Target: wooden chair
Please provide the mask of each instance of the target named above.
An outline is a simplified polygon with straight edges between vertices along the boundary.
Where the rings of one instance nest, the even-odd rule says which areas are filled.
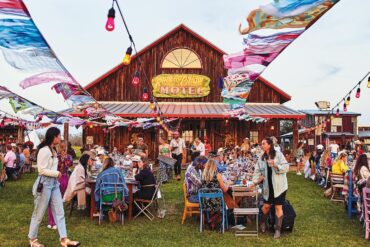
[[[247,231],[243,230],[243,231],[238,230],[235,232],[235,236],[257,236],[258,238],[258,231],[259,227],[258,222],[259,213],[258,202],[258,192],[255,187],[234,186],[233,188],[232,186],[232,194],[235,206],[234,211],[235,224],[237,224],[237,220],[238,216],[243,216],[243,217],[251,215],[255,215],[256,219],[256,230],[254,231]],[[242,201],[239,199],[244,199],[242,198],[252,199],[254,205],[251,207],[242,208],[238,206],[237,201]]]
[[[341,193],[344,187],[344,176],[340,174],[335,174],[331,173],[330,176],[331,185],[332,191],[331,201],[345,202],[345,200],[343,196],[341,196]]]
[[[182,224],[184,224],[184,222],[188,215],[189,216],[198,215],[200,214],[199,203],[192,203],[188,201],[187,194],[187,188],[185,183],[184,182],[182,188],[183,186],[184,200],[184,210],[182,220]]]

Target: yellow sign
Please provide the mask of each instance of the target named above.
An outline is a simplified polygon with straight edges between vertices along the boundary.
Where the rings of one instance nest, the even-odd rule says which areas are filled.
[[[209,95],[210,91],[210,78],[206,76],[193,74],[163,74],[156,76],[152,79],[153,93],[154,97],[171,98],[190,98],[203,97]]]

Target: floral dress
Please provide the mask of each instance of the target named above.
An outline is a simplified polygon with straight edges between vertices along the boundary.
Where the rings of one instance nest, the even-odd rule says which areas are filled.
[[[202,198],[202,208],[204,211],[217,212],[221,211],[222,206],[222,202],[220,198]],[[218,191],[215,189],[220,189],[220,187],[217,178],[217,174],[215,174],[212,180],[208,182],[207,182],[203,180],[202,183],[202,188],[206,188],[209,189],[209,192],[214,192]]]

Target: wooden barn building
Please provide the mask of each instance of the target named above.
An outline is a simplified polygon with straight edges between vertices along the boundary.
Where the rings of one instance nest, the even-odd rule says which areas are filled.
[[[142,92],[148,89],[149,94],[153,93],[159,103],[164,117],[181,119],[180,128],[182,136],[187,142],[192,143],[194,138],[207,136],[213,149],[224,146],[226,141],[233,141],[240,145],[244,137],[249,137],[252,143],[259,143],[266,136],[280,136],[280,120],[292,120],[294,129],[293,144],[298,142],[298,130],[297,121],[306,116],[283,105],[287,101],[291,100],[291,96],[268,81],[261,77],[255,82],[250,93],[245,109],[250,116],[268,119],[266,123],[259,123],[243,121],[233,118],[228,113],[229,105],[222,102],[221,92],[217,84],[219,78],[226,76],[227,72],[224,68],[223,57],[226,53],[187,27],[181,24],[133,56],[129,65],[118,65],[85,87],[90,94],[112,113],[125,118],[147,118],[157,116],[150,108],[150,103],[142,101]],[[145,130],[136,128],[118,127],[106,134],[97,127],[92,128],[85,128],[83,132],[84,142],[86,142],[86,138],[92,136],[95,144],[113,147],[126,147],[133,135],[141,135],[149,147],[150,158],[155,159],[158,147],[158,137],[164,130],[155,128]],[[136,71],[140,71],[141,80],[139,85],[133,87],[132,80]],[[149,80],[142,79],[144,70]],[[172,124],[176,125],[176,121]]]

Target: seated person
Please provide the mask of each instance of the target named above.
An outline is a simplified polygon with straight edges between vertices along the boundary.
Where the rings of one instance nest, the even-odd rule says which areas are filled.
[[[211,159],[212,160],[208,160],[205,166],[204,170],[202,174],[202,188],[215,189],[220,189],[223,191],[224,195],[224,199],[226,204],[229,209],[233,209],[234,205],[232,197],[227,193],[229,189],[229,186],[223,182],[223,179],[221,174],[217,172],[217,166],[215,161]],[[204,202],[204,206],[206,210],[215,211],[220,211],[221,209],[221,205],[219,200],[209,199]]]
[[[204,164],[208,161],[207,160],[204,156],[202,156],[195,158],[195,159],[192,163],[187,170],[185,174],[185,184],[187,189],[187,193],[188,201],[194,203],[199,203],[198,192],[198,191],[201,187],[202,183],[201,172],[204,168]]]
[[[334,163],[333,162],[332,169],[332,173],[334,174],[338,174],[342,175],[349,169],[347,165],[347,158],[348,156],[346,152],[341,152],[338,156]]]
[[[125,199],[128,199],[128,191],[126,183],[122,173],[120,170],[114,167],[114,162],[112,158],[106,158],[103,164],[103,170],[98,176],[96,180],[95,197],[95,199],[97,207],[99,207],[100,199],[100,191],[102,187],[102,183],[114,183],[118,184],[123,185],[124,191],[124,195]],[[114,186],[109,186],[113,188],[108,189],[104,189],[103,195],[102,196],[103,202],[112,202],[116,195],[115,196],[115,191],[113,187]],[[123,199],[121,197],[122,193],[118,194],[117,195],[118,200],[119,199]]]
[[[83,154],[80,159],[78,164],[74,169],[69,179],[68,183],[67,188],[63,197],[64,202],[70,202],[77,194],[78,208],[78,209],[82,210],[86,208],[86,192],[90,192],[86,185],[87,169],[94,164],[95,159],[89,155],[87,154]]]
[[[353,172],[358,181],[364,182],[365,181],[370,177],[370,168],[368,160],[370,159],[370,153],[365,153],[367,154],[361,154],[358,158],[355,165]]]
[[[152,172],[147,164],[140,160],[138,163],[139,173],[135,176],[135,180],[139,182],[140,184],[139,188],[141,188],[136,192],[134,194],[134,198],[139,199],[151,200],[155,192],[155,188],[156,182],[155,178]]]

